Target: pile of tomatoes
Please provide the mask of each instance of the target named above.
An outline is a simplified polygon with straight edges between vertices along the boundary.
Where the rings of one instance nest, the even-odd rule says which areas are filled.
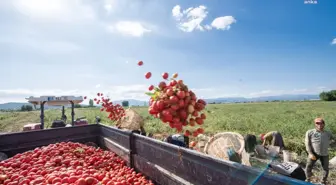
[[[67,185],[65,184],[82,185],[93,185],[97,184],[110,185],[128,185],[132,184],[145,185],[154,185],[151,181],[145,179],[143,175],[126,166],[124,161],[122,160],[114,153],[82,144],[69,142],[63,142],[61,143],[53,144],[20,154],[18,154],[11,158],[0,162],[0,184],[9,185],[21,185],[50,184]]]
[[[150,101],[149,113],[155,117],[160,118],[163,123],[169,123],[170,128],[175,128],[177,132],[182,132],[184,127],[189,126],[188,130],[185,130],[184,135],[189,136],[197,137],[198,134],[201,134],[205,131],[201,127],[206,119],[206,115],[200,112],[205,109],[206,103],[203,99],[198,99],[193,91],[188,89],[188,87],[184,84],[183,80],[177,80],[178,75],[177,73],[173,74],[171,79],[168,79],[169,75],[168,73],[163,73],[162,76],[165,81],[160,82],[156,88],[152,84],[148,89],[153,92],[146,93],[151,96]],[[150,78],[151,72],[144,75],[146,78]]]
[[[113,103],[110,99],[103,96],[103,93],[97,93],[97,98],[94,98],[94,102],[97,104],[101,104],[102,106],[101,111],[107,111],[105,112],[109,113],[108,118],[113,121],[117,121],[124,117],[125,115],[125,109],[119,104],[113,104]],[[86,99],[86,97],[83,98]]]

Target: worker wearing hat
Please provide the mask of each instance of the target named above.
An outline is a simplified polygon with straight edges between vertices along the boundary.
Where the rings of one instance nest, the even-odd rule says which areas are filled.
[[[314,120],[315,128],[310,130],[309,129],[306,133],[305,140],[306,149],[308,153],[308,157],[306,169],[306,174],[307,178],[306,181],[310,182],[312,174],[312,170],[317,160],[320,160],[321,164],[323,168],[323,176],[322,183],[325,184],[327,180],[329,172],[329,159],[328,150],[331,140],[335,140],[335,138],[332,134],[331,132],[327,131],[324,130],[325,125],[325,121],[321,118],[317,118]]]

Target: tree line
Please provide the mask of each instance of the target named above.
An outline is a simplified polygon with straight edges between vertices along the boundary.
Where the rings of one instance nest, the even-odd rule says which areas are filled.
[[[326,101],[336,101],[336,90],[333,90],[329,91],[320,93],[319,97],[320,97],[321,100]]]

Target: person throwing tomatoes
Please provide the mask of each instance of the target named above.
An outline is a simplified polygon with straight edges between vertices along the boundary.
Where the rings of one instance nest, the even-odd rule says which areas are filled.
[[[311,182],[312,170],[317,160],[320,160],[321,164],[323,168],[323,176],[322,183],[326,185],[329,172],[329,159],[328,150],[331,140],[335,140],[335,136],[330,132],[324,130],[325,125],[325,121],[321,118],[317,118],[314,120],[315,126],[315,128],[307,131],[305,137],[305,143],[306,149],[308,153],[308,157],[306,169],[306,177],[307,177],[306,181]]]

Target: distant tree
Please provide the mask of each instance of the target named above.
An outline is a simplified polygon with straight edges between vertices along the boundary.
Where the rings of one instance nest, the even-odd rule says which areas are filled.
[[[21,111],[32,111],[33,109],[34,108],[30,105],[22,105],[21,107]]]
[[[326,101],[336,101],[336,90],[333,90],[329,91],[320,93],[319,97],[320,97],[321,100]]]
[[[80,108],[83,107],[79,104],[76,104],[75,103],[74,108]]]
[[[28,111],[32,111],[33,109],[34,108],[30,105],[26,105],[26,110]]]
[[[122,106],[124,107],[128,107],[129,105],[129,101],[122,101]]]
[[[89,101],[89,107],[94,107],[94,102],[91,98]]]

